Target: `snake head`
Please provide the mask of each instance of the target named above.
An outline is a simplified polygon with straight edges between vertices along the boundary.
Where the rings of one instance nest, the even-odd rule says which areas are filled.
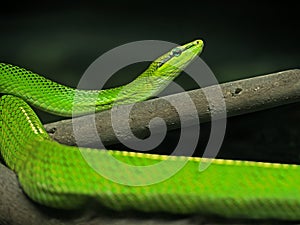
[[[161,76],[170,77],[171,77],[175,78],[192,60],[202,52],[204,44],[202,40],[195,40],[184,45],[175,47],[172,50],[160,57],[152,63],[152,66],[155,67],[154,73],[155,72]]]

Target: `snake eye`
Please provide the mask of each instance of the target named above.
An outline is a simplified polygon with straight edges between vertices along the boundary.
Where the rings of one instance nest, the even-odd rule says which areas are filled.
[[[172,51],[172,56],[176,56],[176,57],[180,55],[182,52],[183,51],[179,48],[174,48]]]

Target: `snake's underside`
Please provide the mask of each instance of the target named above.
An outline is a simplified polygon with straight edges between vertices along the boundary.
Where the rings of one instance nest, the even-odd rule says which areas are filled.
[[[40,108],[47,108],[46,104],[41,104],[37,96],[29,96],[37,91],[44,101],[47,95],[39,93],[46,93],[49,87],[54,94],[53,87],[60,87],[59,91],[67,91],[61,95],[67,95],[73,101],[73,96],[69,96],[73,89],[61,86],[24,69],[5,64],[0,64],[1,80],[1,91],[9,94],[2,97],[0,103],[0,140],[1,154],[7,166],[14,170],[25,193],[33,200],[46,206],[63,209],[72,209],[82,207],[94,200],[105,206],[115,210],[128,210],[132,209],[150,212],[160,211],[184,214],[214,214],[227,217],[262,218],[271,218],[293,220],[300,220],[300,166],[283,164],[229,160],[213,159],[209,167],[203,171],[199,172],[199,163],[211,162],[209,159],[190,157],[166,156],[108,150],[101,150],[66,146],[53,141],[48,135],[35,113],[25,101],[27,101]],[[164,162],[158,169],[153,170],[153,173],[167,174],[179,164],[185,162],[184,166],[172,176],[161,181],[146,185],[134,185],[139,178],[141,182],[151,179],[151,172],[147,177],[114,167],[108,159],[109,155],[129,165],[140,167],[145,167]],[[179,55],[177,49],[161,58],[153,66],[167,70],[165,62],[184,54],[185,49],[191,50],[194,46],[198,47],[196,55],[202,50],[202,42],[195,41],[181,47]],[[129,184],[115,182],[98,172],[86,161],[86,157],[92,159],[97,159],[97,165],[112,171],[117,175],[121,175]],[[103,109],[109,108],[108,103],[120,99],[127,103],[135,100],[121,93],[119,88],[102,92],[106,96]],[[69,115],[66,109],[61,101],[58,105],[63,109],[60,114]],[[36,82],[44,81],[35,87],[30,83],[32,79]],[[7,76],[12,76],[13,84],[9,84]],[[145,100],[146,93],[141,98],[136,101]],[[129,94],[134,96],[138,89]],[[15,82],[20,79],[19,87]],[[152,90],[148,96],[154,95]],[[18,89],[23,89],[19,95]],[[24,100],[19,97],[23,97],[27,93]]]

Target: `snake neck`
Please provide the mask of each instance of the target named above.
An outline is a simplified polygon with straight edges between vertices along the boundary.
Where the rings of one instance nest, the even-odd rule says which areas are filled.
[[[37,74],[19,67],[7,64],[0,63],[0,92],[14,95],[23,99],[32,105],[44,111],[54,114],[67,117],[84,115],[109,109],[116,105],[136,103],[150,98],[155,96],[167,87],[181,72],[187,64],[178,67],[169,65],[161,71],[161,58],[152,63],[144,72],[131,82],[122,86],[114,88],[102,90],[80,90],[65,86],[61,84],[57,83]]]
[[[131,82],[122,86],[114,88],[102,90],[80,90],[68,87],[45,78],[37,74],[19,67],[7,64],[0,63],[0,92],[14,95],[23,99],[32,105],[44,111],[54,114],[67,117],[76,116],[92,113],[109,109],[116,105],[129,104],[146,100],[156,95],[168,85],[175,77],[179,75],[180,71],[174,72],[170,71],[166,74],[156,73],[156,63],[152,63],[150,67],[143,73]]]

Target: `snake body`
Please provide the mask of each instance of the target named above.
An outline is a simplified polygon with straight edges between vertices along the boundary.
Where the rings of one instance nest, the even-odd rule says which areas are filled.
[[[129,84],[116,88],[98,91],[77,90],[61,85],[29,71],[18,67],[2,63],[0,65],[0,91],[7,94],[2,97],[0,103],[0,146],[1,154],[7,166],[17,173],[20,184],[26,194],[34,201],[46,206],[62,209],[72,209],[82,207],[95,199],[105,206],[115,210],[126,210],[131,209],[149,212],[162,211],[172,213],[189,214],[193,213],[202,214],[214,214],[227,217],[262,218],[271,218],[293,220],[300,220],[300,199],[299,195],[300,187],[300,166],[295,165],[216,159],[212,160],[211,164],[205,171],[199,172],[199,162],[205,162],[210,160],[204,158],[171,156],[165,156],[132,152],[125,152],[110,150],[100,150],[62,145],[52,140],[46,132],[37,116],[27,103],[49,112],[66,116],[73,115],[74,97],[77,93],[81,110],[74,114],[79,115],[86,114],[87,105],[91,98],[97,111],[111,108],[113,104],[126,104],[144,100],[159,92],[187,66],[202,50],[203,42],[198,40],[174,49],[154,61],[146,71]],[[123,174],[128,181],[139,179],[146,179],[136,174],[131,174],[127,171],[119,171],[106,160],[106,156],[112,156],[130,165],[143,166],[151,165],[161,162],[166,162],[158,172],[164,174],[178,162],[186,161],[185,166],[171,177],[160,182],[149,185],[135,186],[121,184],[108,179],[95,171],[86,161],[83,157],[83,153],[91,158],[99,158],[99,165]]]

